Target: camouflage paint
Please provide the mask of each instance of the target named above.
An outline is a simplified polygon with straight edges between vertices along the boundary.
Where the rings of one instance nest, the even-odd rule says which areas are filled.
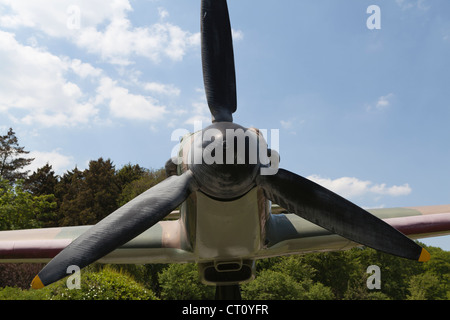
[[[311,252],[345,250],[359,245],[330,232],[293,214],[287,213],[283,208],[273,205],[273,212],[269,212],[266,201],[260,190],[255,188],[246,195],[252,204],[246,209],[253,213],[254,217],[247,216],[243,210],[241,201],[232,201],[226,205],[209,199],[203,199],[204,195],[194,194],[182,205],[180,211],[172,212],[179,219],[162,221],[157,224],[123,246],[98,261],[104,263],[159,263],[211,261],[228,259],[244,255],[242,258],[253,258],[257,259],[286,254],[299,254]],[[47,262],[74,239],[86,231],[91,226],[77,226],[71,227],[5,231],[0,231],[0,262]],[[373,209],[367,210],[386,221],[411,238],[416,239],[432,236],[450,235],[450,205],[403,208]],[[230,228],[216,231],[223,226],[223,217],[217,216],[218,212],[234,214],[239,225],[227,221],[237,228],[233,233]],[[240,241],[245,244],[230,251],[226,246]],[[207,241],[213,241],[218,247],[219,254],[212,253],[212,247]],[[216,212],[216,219],[207,218],[207,212]],[[204,202],[197,208],[199,197]],[[242,221],[236,213],[243,213]]]

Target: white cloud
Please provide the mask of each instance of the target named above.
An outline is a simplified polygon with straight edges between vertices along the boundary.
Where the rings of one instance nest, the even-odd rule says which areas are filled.
[[[143,85],[144,89],[151,92],[158,94],[167,95],[179,96],[180,94],[180,89],[174,86],[175,85],[170,85],[154,82],[148,82]]]
[[[102,70],[80,60],[66,57],[58,57],[43,49],[23,45],[17,42],[13,34],[0,31],[0,67],[2,71],[0,75],[0,112],[7,115],[12,122],[30,125],[40,125],[48,127],[57,126],[70,126],[88,123],[99,120],[100,109],[105,106],[109,107],[110,114],[116,118],[158,121],[166,112],[166,108],[159,103],[155,98],[131,92],[110,78],[105,76]],[[135,79],[130,86],[142,90],[142,88],[151,94],[166,96],[176,96],[180,95],[180,90],[173,85],[154,82],[142,83]],[[85,92],[82,88],[86,83],[89,88],[97,88],[91,92]]]
[[[291,134],[296,134],[296,129],[300,128],[305,122],[306,121],[302,120],[298,121],[297,119],[293,118],[292,119],[286,120],[280,120],[281,127],[287,131]]]
[[[156,63],[160,62],[164,57],[176,61],[180,61],[186,53],[189,48],[198,47],[200,43],[200,34],[186,31],[177,26],[165,21],[169,14],[164,8],[158,8],[159,16],[161,21],[145,27],[134,27],[127,17],[132,8],[128,0],[117,0],[105,3],[101,0],[79,0],[75,6],[73,0],[60,0],[49,5],[47,0],[23,0],[19,1],[5,0],[0,0],[0,5],[3,4],[11,12],[0,17],[0,26],[13,29],[20,27],[31,27],[41,31],[52,37],[63,38],[67,39],[89,52],[100,56],[103,60],[116,65],[131,65],[133,55],[147,58]],[[242,37],[242,33],[237,32],[237,37]]]
[[[309,179],[347,199],[366,196],[393,196],[393,197],[409,195],[412,191],[411,187],[407,184],[399,186],[395,185],[389,187],[385,184],[374,184],[373,182],[361,180],[353,177],[343,177],[335,179],[325,178],[316,175],[312,175],[307,177]]]
[[[71,72],[83,76],[98,74],[98,70],[89,65],[76,60],[58,57],[42,49],[23,45],[17,42],[14,35],[0,30],[0,67],[2,71],[0,75],[0,111],[8,114],[12,120],[32,125],[38,123],[45,126],[62,125],[70,125],[87,122],[99,112],[84,94],[79,86],[65,77]]]
[[[162,20],[169,16],[169,12],[165,9],[163,7],[159,7],[158,9],[158,13],[160,17],[161,20],[162,18]]]
[[[390,93],[384,96],[380,96],[377,101],[373,104],[366,105],[367,112],[368,111],[375,110],[382,111],[388,109],[392,104],[392,100],[393,100],[395,96],[393,93]]]
[[[183,115],[187,113],[190,117],[184,120],[184,124],[192,125],[194,127],[189,131],[193,132],[198,129],[197,127],[200,123],[204,127],[208,126],[211,122],[211,116],[208,104],[206,98],[204,88],[196,88],[195,91],[197,95],[195,99],[191,104],[191,108],[185,112],[185,110],[179,110],[176,112],[180,115]]]
[[[391,93],[389,93],[389,94],[385,96],[381,96],[378,100],[375,106],[375,108],[380,110],[385,109],[390,106],[391,102],[391,98],[392,99],[394,95]]]
[[[395,1],[397,4],[402,10],[406,10],[414,8],[418,8],[418,9],[426,11],[427,10],[430,8],[426,3],[427,3],[427,0],[395,0]]]
[[[244,33],[240,30],[238,30],[232,29],[232,37],[234,41],[239,41],[244,39]]]
[[[137,120],[143,120],[158,121],[166,112],[166,107],[158,105],[158,101],[153,98],[131,93],[125,88],[118,85],[117,82],[107,77],[103,77],[97,90],[96,104],[106,103],[109,107],[110,112],[114,117],[119,118]]]
[[[100,55],[103,60],[113,64],[124,65],[128,65],[133,62],[129,59],[134,56],[138,56],[147,58],[155,63],[159,63],[164,58],[168,58],[175,61],[181,61],[189,48],[198,47],[200,42],[200,38],[199,33],[192,34],[175,25],[166,22],[162,23],[156,23],[147,27],[133,27],[130,21],[125,18],[115,18],[102,32],[95,27],[81,28],[79,34],[73,37],[73,41],[80,47],[85,49],[89,52]]]
[[[90,77],[97,77],[101,76],[102,72],[102,70],[98,68],[93,67],[91,64],[85,63],[78,59],[75,59],[71,60],[67,59],[67,62],[73,72],[83,79]]]
[[[34,158],[34,161],[28,166],[23,169],[30,170],[30,174],[34,172],[38,169],[41,168],[48,163],[52,168],[55,173],[59,175],[63,174],[65,171],[69,170],[73,167],[74,163],[73,157],[62,154],[58,150],[54,150],[50,152],[35,151],[31,151],[28,156],[30,158]]]
[[[109,20],[123,18],[132,8],[128,0],[116,0],[106,3],[102,0],[78,0],[75,2],[72,0],[64,0],[52,1],[50,6],[48,0],[23,0],[19,1],[11,0],[0,0],[0,5],[4,5],[8,13],[2,15],[0,19],[0,26],[9,28],[30,27],[40,30],[52,37],[70,37],[74,35],[76,31],[85,27],[95,27]],[[80,22],[80,29],[73,28],[69,25],[78,19]],[[73,10],[74,8],[79,10]]]
[[[200,34],[189,32],[167,22],[169,14],[164,8],[159,8],[159,21],[145,27],[134,27],[126,16],[132,9],[128,0],[116,0],[105,5],[105,1],[95,0],[90,1],[79,0],[74,7],[73,1],[60,0],[51,7],[45,0],[26,0],[20,1],[0,0],[0,8],[5,9],[0,15],[0,27],[8,28],[11,33],[0,30],[0,114],[11,122],[35,126],[70,126],[93,123],[108,123],[112,118],[137,120],[160,121],[167,112],[166,104],[174,107],[181,92],[176,85],[141,81],[138,73],[133,74],[127,66],[132,63],[135,56],[145,57],[157,63],[163,59],[181,60],[189,48],[200,46]],[[85,50],[99,55],[102,60],[116,65],[121,78],[118,82],[106,75],[107,71],[78,59],[56,55],[38,44],[46,37],[42,35],[68,40]],[[195,120],[210,121],[207,105],[203,103],[204,99],[191,103],[194,109],[193,118],[187,121],[191,123]],[[17,40],[12,32],[21,27],[32,28],[33,34],[25,40],[26,45]],[[80,13],[80,28],[69,28],[67,24],[72,21],[72,14]],[[175,115],[183,111],[183,107],[176,107]],[[242,32],[236,31],[236,38],[242,38]],[[159,102],[155,97],[162,99],[167,103]]]
[[[206,102],[201,101],[197,101],[192,103],[192,110],[189,111],[190,117],[184,121],[184,124],[188,124],[194,126],[195,126],[199,123],[201,123],[203,128],[211,123],[211,116],[209,112],[209,108]]]
[[[285,120],[287,121],[281,120],[280,122],[281,126],[285,129],[291,129],[293,125],[293,121],[291,120]]]

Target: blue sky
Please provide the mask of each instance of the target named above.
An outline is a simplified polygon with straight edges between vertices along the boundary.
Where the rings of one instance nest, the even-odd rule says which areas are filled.
[[[450,58],[450,3],[445,0],[402,0],[390,1],[340,0],[301,1],[295,0],[228,0],[233,31],[237,79],[238,109],[234,116],[235,122],[245,126],[279,130],[280,166],[317,181],[365,208],[450,204],[450,104]],[[172,0],[154,0],[140,1],[60,0],[56,2],[45,0],[0,0],[0,129],[3,134],[12,126],[22,144],[36,158],[32,170],[49,162],[59,175],[77,166],[83,170],[91,159],[110,158],[118,168],[130,162],[149,168],[161,168],[177,144],[171,137],[176,129],[194,130],[194,120],[200,120],[206,127],[211,121],[205,98],[201,70],[199,26],[200,1]],[[370,5],[379,6],[380,29],[368,29],[367,22],[374,12],[366,13]],[[450,238],[446,237],[428,243],[450,249]]]

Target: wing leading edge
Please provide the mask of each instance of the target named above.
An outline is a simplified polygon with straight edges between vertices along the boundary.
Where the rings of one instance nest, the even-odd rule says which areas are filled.
[[[277,214],[272,214],[267,229],[268,248],[262,253],[262,257],[268,257],[283,254],[299,254],[320,251],[336,251],[349,249],[360,245],[317,226],[295,215],[285,212],[280,208],[276,208]],[[379,209],[368,209],[370,213],[383,220],[410,238],[414,240],[425,238],[450,235],[450,205],[432,206]]]
[[[188,249],[188,245],[185,239],[185,233],[180,220],[167,220],[158,223],[140,235],[98,261],[102,263],[163,263],[193,261],[192,254]],[[0,231],[0,263],[46,263],[53,259],[57,254],[65,248],[73,241],[91,228],[93,226],[76,226],[72,227],[50,228],[24,230]],[[174,211],[174,215],[179,214]]]
[[[266,225],[266,246],[259,251],[254,257],[247,257],[257,259],[287,254],[300,254],[321,251],[336,251],[349,249],[360,245],[324,229],[293,214],[287,213],[273,205],[272,211]],[[154,226],[98,261],[102,263],[161,263],[194,262],[198,260],[189,244],[182,219],[160,221]],[[88,230],[90,226],[70,227],[6,231],[0,231],[0,263],[17,263],[21,262],[36,263],[47,263],[76,238]],[[413,239],[450,235],[450,205],[381,209],[370,209],[369,212],[385,221],[407,236]]]

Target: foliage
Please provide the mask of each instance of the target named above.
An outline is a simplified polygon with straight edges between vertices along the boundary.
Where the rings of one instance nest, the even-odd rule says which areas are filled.
[[[187,300],[210,299],[214,298],[214,291],[212,287],[201,284],[198,278],[198,272],[196,264],[171,264],[168,268],[164,269],[159,275],[159,281],[162,289],[161,294],[161,299],[170,300]]]
[[[325,260],[330,253],[313,253],[306,255],[297,255],[258,260],[256,278],[252,281],[241,285],[243,299],[274,300],[423,300],[449,300],[450,296],[448,267],[450,262],[450,253],[437,248],[426,247],[433,254],[429,264],[414,262],[406,268],[410,263],[401,258],[391,257],[367,248],[362,249],[358,248],[342,252],[335,252],[327,262],[330,269],[317,268],[317,262]],[[139,265],[111,265],[103,266],[95,264],[81,270],[81,290],[67,289],[65,279],[40,290],[29,290],[7,287],[0,289],[0,299],[52,299],[56,300],[65,299],[79,300],[84,299],[160,299],[168,300],[205,299],[214,299],[214,287],[203,285],[198,279],[197,264]],[[369,290],[366,285],[368,274],[365,269],[372,264],[380,266],[382,284],[380,290]],[[349,275],[343,275],[335,281],[331,277],[338,275],[341,265],[345,273],[351,265],[354,272]],[[321,272],[330,275],[326,285],[317,279],[327,279]],[[402,267],[406,274],[398,279]],[[344,279],[348,279],[345,288],[341,288]],[[337,262],[332,265],[330,261]]]
[[[47,163],[47,164],[33,172],[29,177],[27,177],[24,183],[24,189],[37,196],[40,195],[46,195],[55,194],[55,189],[58,182],[58,177],[52,169],[52,166]]]
[[[50,299],[48,290],[27,290],[17,287],[12,287],[6,286],[8,287],[0,288],[0,300],[46,300]]]
[[[157,296],[161,296],[161,288],[158,277],[161,272],[169,266],[168,264],[148,264],[144,265],[128,264],[119,264],[117,265],[111,264],[110,267],[120,272],[125,272],[128,274],[132,275],[135,280],[154,292]]]
[[[409,284],[407,299],[412,300],[450,300],[450,253],[439,248],[430,247],[432,248],[428,248],[432,259],[423,265],[424,272],[413,276]]]
[[[25,172],[19,171],[31,163],[34,159],[20,157],[29,153],[29,151],[25,151],[24,148],[19,146],[18,139],[15,134],[15,133],[11,127],[6,135],[0,136],[0,178],[9,181],[13,183],[17,180],[26,178],[28,172],[26,170]]]
[[[24,289],[28,289],[32,280],[45,265],[46,264],[40,263],[0,263],[0,288],[9,286],[12,287],[16,287]]]
[[[67,289],[66,279],[61,280],[47,287],[37,290],[30,289],[26,290],[16,287],[10,287],[0,288],[0,300],[158,300],[153,292],[134,280],[132,276],[124,272],[121,272],[107,266],[100,268],[94,266],[83,269],[81,275],[81,289]]]
[[[0,230],[12,230],[43,227],[47,221],[54,219],[53,209],[56,208],[56,203],[53,195],[45,195],[35,196],[30,193],[23,190],[23,183],[20,179],[13,186],[8,181],[0,179]]]
[[[243,291],[242,295],[244,299],[259,300],[271,300],[275,299],[286,300],[294,300],[303,299],[305,296],[300,284],[298,283],[288,275],[277,271],[269,270],[263,270],[255,280],[243,285],[242,288]]]
[[[153,292],[137,282],[131,276],[124,272],[121,272],[107,266],[96,272],[84,271],[81,275],[81,289],[68,289],[64,281],[60,281],[52,290],[52,299],[57,300],[153,300],[157,299]]]
[[[148,170],[142,170],[139,175],[134,175],[136,178],[130,181],[123,185],[122,191],[118,198],[118,204],[121,206],[125,204],[140,194],[162,181],[166,178],[165,170],[161,169],[152,171]],[[126,166],[119,171],[118,176],[121,177],[121,173],[127,168]]]
[[[59,194],[63,194],[60,211],[63,226],[84,225],[88,225],[96,223],[118,208],[116,201],[120,191],[116,181],[115,168],[111,161],[100,158],[96,161],[90,161],[89,168],[82,172],[77,169],[63,177],[63,183],[58,190]]]

